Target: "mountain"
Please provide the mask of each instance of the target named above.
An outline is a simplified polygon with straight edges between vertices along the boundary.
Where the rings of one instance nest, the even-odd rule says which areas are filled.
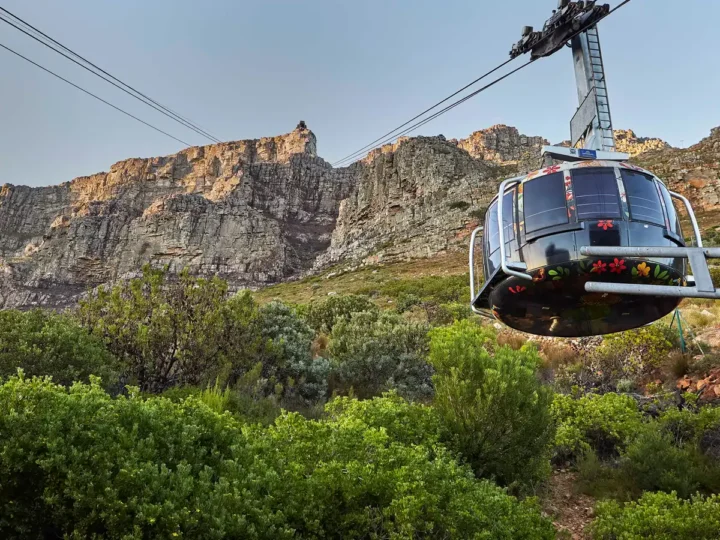
[[[318,155],[315,135],[301,122],[293,132],[281,136],[188,148],[172,156],[143,159],[135,158],[117,163],[107,172],[79,178],[56,186],[36,188],[8,185],[0,187],[0,306],[25,308],[37,305],[60,307],[70,305],[87,289],[137,274],[143,264],[167,265],[172,273],[187,268],[196,275],[226,278],[233,288],[257,287],[289,280],[338,264],[357,265],[429,257],[466,248],[470,232],[477,226],[501,178],[540,167],[539,148],[548,142],[542,138],[521,135],[516,128],[500,125],[476,132],[463,140],[446,140],[443,136],[406,138],[372,151],[366,158],[347,167],[334,169]],[[687,149],[676,149],[657,139],[640,139],[631,131],[617,132],[619,147],[669,182],[672,188],[687,194],[702,211],[720,210],[719,162],[720,158],[720,129],[714,129],[710,137]]]

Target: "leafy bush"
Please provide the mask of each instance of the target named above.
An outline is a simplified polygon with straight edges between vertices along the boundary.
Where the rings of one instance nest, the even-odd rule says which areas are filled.
[[[354,314],[349,320],[339,320],[333,329],[328,350],[333,363],[333,382],[334,390],[341,393],[353,392],[357,397],[367,398],[379,395],[385,391],[396,389],[401,395],[414,399],[426,399],[432,396],[431,376],[433,371],[425,359],[428,343],[428,327],[423,324],[404,320],[396,314],[373,311]]]
[[[245,356],[247,350],[255,340],[249,340],[239,328],[252,327],[253,306],[239,311],[226,308],[227,283],[218,279],[207,280],[194,278],[184,271],[176,282],[167,281],[165,272],[145,266],[141,278],[121,283],[109,289],[101,287],[96,294],[81,302],[78,315],[84,326],[94,335],[103,339],[107,346],[125,365],[143,391],[160,392],[174,385],[201,385],[213,380],[227,364]],[[250,320],[235,319],[238,312]],[[243,348],[237,349],[240,340]]]
[[[666,324],[656,324],[618,334],[609,335],[604,338],[602,344],[594,351],[587,366],[579,376],[587,385],[597,387],[604,391],[616,389],[615,382],[621,379],[636,380],[665,364],[669,353],[673,349],[676,336]]]
[[[599,540],[606,539],[639,540],[649,538],[664,540],[707,540],[716,539],[720,530],[720,496],[715,495],[707,498],[695,497],[689,501],[680,500],[675,494],[655,493],[647,493],[638,501],[622,505],[614,501],[600,502],[597,507],[597,517],[592,526],[593,537]]]
[[[259,319],[261,335],[271,343],[270,357],[263,364],[263,375],[272,383],[271,387],[281,384],[286,401],[290,401],[294,395],[306,404],[323,400],[327,392],[328,376],[330,372],[330,361],[321,357],[314,358],[312,354],[312,345],[315,335],[314,330],[291,308],[277,300],[260,307]]]
[[[711,266],[710,268],[709,266],[710,273],[713,283],[716,287],[720,287],[720,266]]]
[[[443,425],[443,436],[448,446],[463,455],[478,476],[495,478],[504,485],[531,484],[549,472],[548,450],[553,434],[550,410],[552,395],[550,389],[541,384],[537,376],[540,359],[535,349],[528,346],[516,352],[507,347],[498,348],[492,356],[488,351],[488,344],[494,342],[494,333],[468,321],[461,321],[449,327],[435,329],[431,333],[430,360],[436,371],[433,381],[435,386],[435,405]]]
[[[304,317],[309,326],[317,332],[330,333],[338,320],[347,320],[355,313],[367,311],[378,311],[377,306],[365,296],[357,295],[340,295],[338,296],[331,296],[321,301],[311,303],[305,307]]]
[[[534,501],[518,501],[487,481],[478,481],[440,445],[426,446],[420,432],[403,425],[410,418],[431,422],[428,411],[389,398],[358,406],[347,400],[338,404],[332,419],[320,422],[306,420],[294,413],[283,416],[272,427],[243,426],[228,414],[219,414],[193,397],[177,403],[158,397],[144,399],[133,394],[113,400],[98,387],[76,384],[69,390],[40,379],[12,378],[0,387],[0,533],[3,537],[146,538],[173,537],[273,539],[280,538],[452,538],[547,539],[555,537],[551,522],[542,517]],[[423,444],[405,444],[404,439]]]
[[[552,415],[557,425],[554,447],[554,461],[561,462],[577,459],[592,449],[602,459],[618,455],[619,451],[624,448],[639,429],[642,423],[642,415],[635,400],[628,396],[610,393],[602,395],[588,395],[578,398],[568,395],[556,394],[552,404]]]
[[[16,374],[19,367],[29,376],[50,375],[58,384],[69,385],[76,381],[88,381],[90,375],[100,376],[106,389],[116,387],[120,370],[117,360],[110,354],[101,340],[92,336],[70,317],[48,311],[36,310],[25,312],[13,310],[0,311],[0,377],[7,377]]]
[[[655,491],[674,492],[683,498],[687,498],[699,491],[710,492],[716,491],[720,486],[720,469],[701,453],[697,445],[690,442],[677,443],[670,432],[661,429],[657,422],[652,422],[644,427],[624,453],[619,472],[639,491]]]

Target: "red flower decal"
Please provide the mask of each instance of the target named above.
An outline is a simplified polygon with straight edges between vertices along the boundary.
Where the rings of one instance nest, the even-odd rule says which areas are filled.
[[[593,273],[603,273],[607,271],[607,264],[601,261],[597,261],[596,263],[593,263],[593,267],[591,271]]]
[[[626,270],[625,261],[624,259],[618,260],[620,259],[615,258],[613,263],[610,263],[610,272],[613,273],[621,274],[623,270]]]
[[[514,288],[513,287],[509,287],[509,291],[514,294],[518,294],[526,290],[526,287],[520,286],[518,286]]]
[[[599,220],[597,224],[598,227],[601,228],[607,232],[608,228],[613,228],[613,220]]]
[[[568,201],[573,199],[573,193],[571,191],[567,191],[569,192],[566,192],[566,200],[568,200]]]
[[[561,166],[557,165],[553,165],[543,170],[543,174],[552,174],[560,171],[561,170]]]

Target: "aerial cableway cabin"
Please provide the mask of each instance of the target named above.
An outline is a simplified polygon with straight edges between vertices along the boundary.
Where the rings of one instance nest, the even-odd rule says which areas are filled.
[[[631,285],[658,285],[677,288],[687,286],[687,260],[681,256],[638,256],[644,248],[685,248],[685,241],[673,199],[681,199],[692,216],[692,210],[687,200],[672,192],[652,173],[630,164],[610,161],[581,161],[554,165],[527,175],[506,180],[486,212],[482,245],[485,282],[478,294],[474,294],[474,256],[471,248],[471,266],[474,310],[494,317],[512,328],[533,334],[564,337],[598,335],[627,330],[649,324],[674,310],[682,299],[677,296],[655,296],[587,291],[586,283],[591,282]],[[625,247],[636,256],[586,256],[582,253],[603,250],[597,248],[610,248],[608,252],[621,253]],[[479,229],[473,235],[473,245]]]

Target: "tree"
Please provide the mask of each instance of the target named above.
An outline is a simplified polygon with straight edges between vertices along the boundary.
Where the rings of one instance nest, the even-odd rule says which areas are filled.
[[[461,321],[449,327],[435,329],[431,332],[430,361],[437,372],[433,378],[435,389],[435,407],[443,423],[444,439],[448,445],[463,455],[478,476],[494,478],[504,485],[530,484],[549,472],[549,445],[553,436],[551,412],[552,392],[540,382],[536,372],[541,360],[536,351],[529,345],[516,352],[508,347],[497,348],[492,356],[486,348],[493,340],[492,334],[471,321]]]
[[[316,332],[330,333],[337,322],[350,319],[353,314],[366,311],[371,312],[378,312],[379,308],[368,298],[364,295],[345,295],[331,296],[324,300],[307,305],[304,315],[307,322]]]
[[[231,368],[233,363],[246,364],[258,348],[262,348],[254,321],[256,309],[250,298],[244,297],[226,304],[227,283],[217,278],[208,280],[191,277],[186,270],[174,281],[168,280],[165,271],[145,266],[142,277],[121,283],[109,289],[102,288],[81,303],[78,314],[80,321],[93,335],[101,337],[112,352],[122,360],[142,391],[159,393],[173,385],[184,384],[199,385],[214,379],[222,370]]]

